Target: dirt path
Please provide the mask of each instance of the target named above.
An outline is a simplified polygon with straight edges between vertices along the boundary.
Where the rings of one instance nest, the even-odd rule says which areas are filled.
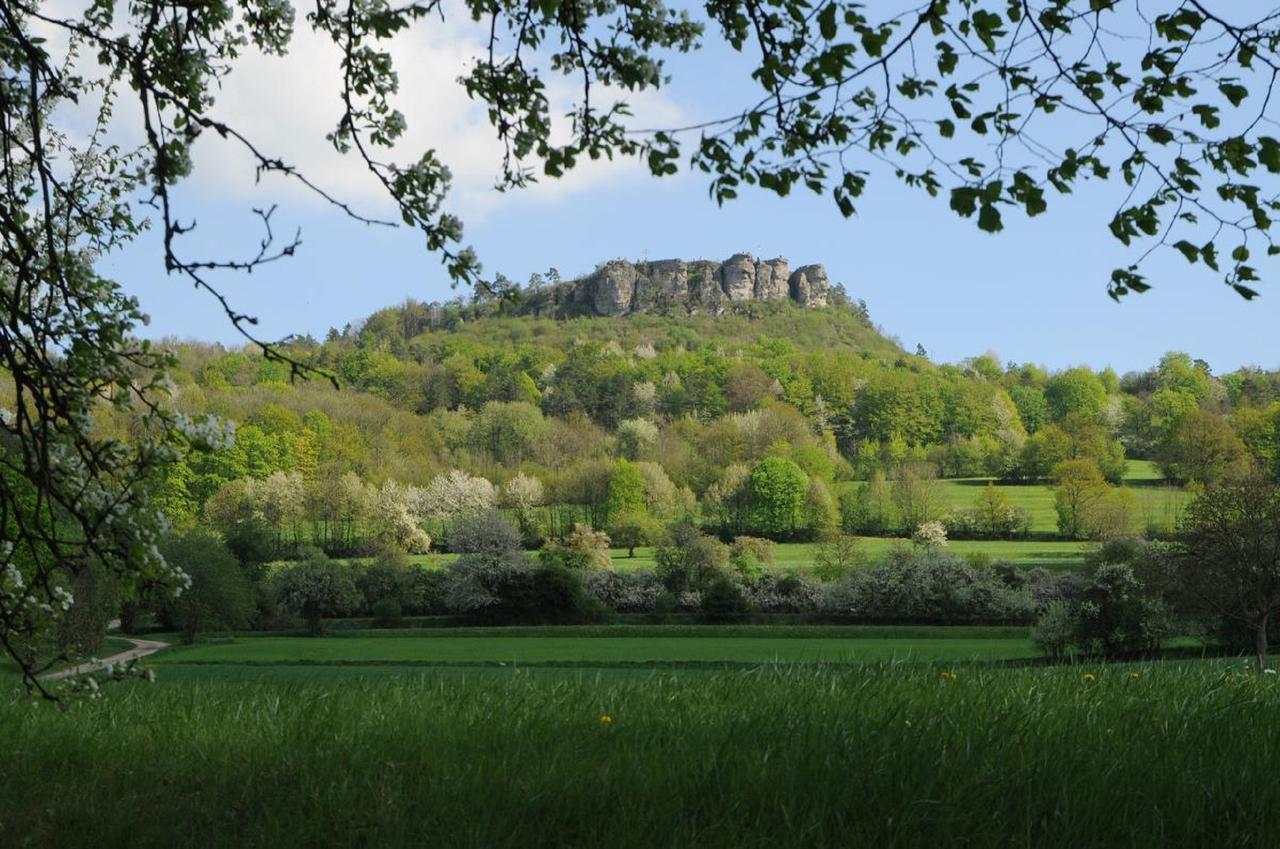
[[[133,644],[133,648],[105,658],[87,662],[43,676],[47,680],[59,680],[103,669],[107,667],[148,656],[168,647],[169,643],[161,641],[132,638],[124,638]]]

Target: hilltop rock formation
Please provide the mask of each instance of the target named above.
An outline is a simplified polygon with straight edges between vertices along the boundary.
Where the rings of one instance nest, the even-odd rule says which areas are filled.
[[[804,307],[826,306],[830,283],[824,267],[819,264],[802,266],[792,273],[785,257],[759,261],[744,253],[734,255],[723,262],[670,260],[634,263],[623,260],[613,260],[605,263],[587,277],[531,294],[526,304],[527,311],[539,315],[571,316],[575,315],[616,316],[638,313],[682,311],[717,314],[740,302],[791,300]]]

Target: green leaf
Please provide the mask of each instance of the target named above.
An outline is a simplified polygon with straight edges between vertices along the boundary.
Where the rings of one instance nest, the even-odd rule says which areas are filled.
[[[972,216],[976,210],[978,193],[976,189],[969,187],[959,187],[952,190],[950,204],[950,208],[965,218]]]
[[[835,3],[831,3],[822,9],[818,16],[819,29],[823,39],[830,41],[834,39],[837,34],[837,25],[836,16],[837,8]]]
[[[1258,148],[1257,153],[1259,161],[1272,173],[1280,173],[1280,143],[1274,138],[1267,136],[1263,136],[1258,139]]]
[[[939,134],[945,138],[950,138],[954,136],[955,128],[954,122],[949,119],[942,119],[937,122]]]
[[[1002,218],[998,209],[994,205],[987,203],[983,203],[979,209],[978,224],[979,228],[984,231],[993,233],[998,232],[1003,229]]]
[[[1172,245],[1175,249],[1179,250],[1190,263],[1195,263],[1198,259],[1200,255],[1200,250],[1188,241],[1184,239],[1177,242]]]
[[[1244,86],[1237,83],[1227,81],[1223,81],[1219,86],[1220,91],[1234,107],[1238,107],[1249,94],[1248,90]]]

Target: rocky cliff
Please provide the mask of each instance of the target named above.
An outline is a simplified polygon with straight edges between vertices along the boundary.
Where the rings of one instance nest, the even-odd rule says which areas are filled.
[[[622,260],[609,261],[585,278],[529,293],[526,302],[526,310],[534,314],[564,316],[582,315],[615,316],[646,312],[665,313],[674,311],[718,314],[738,302],[790,300],[802,306],[826,306],[830,284],[824,267],[819,264],[802,266],[792,272],[786,259],[755,260],[750,254],[736,254],[723,262],[668,260],[634,263]]]

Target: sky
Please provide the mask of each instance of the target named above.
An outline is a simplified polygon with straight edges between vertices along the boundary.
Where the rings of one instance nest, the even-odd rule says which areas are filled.
[[[1115,303],[1105,293],[1110,270],[1135,258],[1106,230],[1123,186],[1092,185],[1070,196],[1050,195],[1050,212],[1031,220],[1006,213],[1006,231],[990,236],[948,210],[945,199],[931,199],[876,171],[854,218],[843,219],[830,199],[800,192],[784,199],[747,188],[739,199],[718,208],[699,174],[653,179],[637,163],[590,163],[565,179],[506,194],[493,191],[500,151],[483,113],[454,81],[479,49],[481,35],[465,24],[427,24],[397,45],[402,85],[401,107],[410,121],[404,150],[434,147],[456,176],[448,207],[460,214],[485,270],[519,280],[554,267],[566,278],[587,273],[605,259],[723,259],[742,250],[760,257],[786,256],[794,267],[819,261],[853,298],[866,300],[873,321],[910,350],[920,343],[934,360],[950,362],[992,351],[1004,361],[1034,362],[1056,369],[1081,364],[1127,371],[1151,367],[1164,352],[1184,349],[1222,373],[1247,364],[1280,369],[1280,294],[1245,302],[1214,276],[1174,255],[1159,254],[1145,269],[1155,288]],[[301,231],[302,246],[294,258],[247,274],[217,278],[237,309],[259,317],[262,338],[325,333],[408,297],[430,301],[455,296],[443,267],[413,230],[373,228],[352,221],[280,177],[255,183],[252,165],[230,145],[203,138],[195,150],[196,169],[179,191],[183,219],[198,223],[187,242],[189,255],[253,255],[261,229],[251,208],[278,205],[272,221],[279,236]],[[355,161],[334,154],[323,138],[338,116],[336,57],[301,25],[288,58],[249,56],[224,83],[214,113],[363,211],[386,214],[389,208],[372,179]],[[164,273],[158,238],[153,232],[104,262],[100,270],[137,296],[152,320],[144,334],[237,343],[239,336],[209,296]],[[667,126],[724,114],[748,100],[742,65],[714,49],[670,65],[676,82],[662,93],[628,97],[640,126]],[[576,87],[556,81],[550,92],[558,107],[568,103]]]

